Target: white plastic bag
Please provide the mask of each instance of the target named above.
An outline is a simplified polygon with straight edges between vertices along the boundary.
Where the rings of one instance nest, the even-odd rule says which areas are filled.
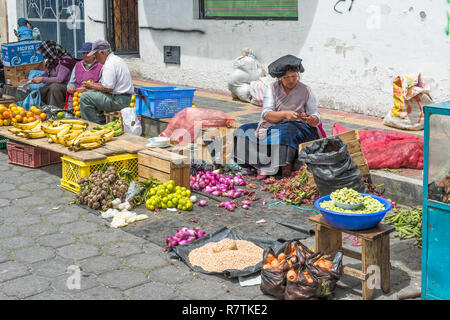
[[[135,108],[131,108],[129,107],[121,110],[122,118],[123,120],[124,132],[133,134],[134,135],[141,136],[142,132],[142,127],[140,122],[136,114]]]
[[[263,102],[264,96],[265,91],[270,84],[275,81],[277,80],[269,75],[268,75],[250,83],[250,94],[251,98],[249,102],[256,105],[261,106],[262,106]]]
[[[251,82],[259,79],[267,74],[263,67],[254,55],[252,50],[248,48],[242,49],[242,55],[235,60],[233,64],[234,69],[233,73],[229,77],[228,84],[228,88],[232,94],[233,98],[237,98],[243,101],[250,102],[252,97],[250,92],[250,84]]]

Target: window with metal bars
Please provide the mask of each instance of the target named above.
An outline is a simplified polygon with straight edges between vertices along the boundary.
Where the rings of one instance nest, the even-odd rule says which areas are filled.
[[[107,0],[107,37],[115,53],[120,54],[139,54],[139,48],[138,0]]]
[[[269,19],[274,20],[298,20],[298,0],[199,0],[200,18],[203,19],[223,19],[260,20],[265,20]]]

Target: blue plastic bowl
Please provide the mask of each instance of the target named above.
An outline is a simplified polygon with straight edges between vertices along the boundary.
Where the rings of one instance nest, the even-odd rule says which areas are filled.
[[[374,195],[361,193],[362,197],[370,196],[375,199],[381,202],[385,206],[384,210],[376,213],[360,214],[345,213],[337,212],[325,209],[320,206],[320,203],[324,201],[331,201],[330,195],[325,196],[320,198],[316,200],[314,204],[316,208],[320,211],[326,221],[331,225],[337,228],[349,230],[360,230],[369,229],[374,227],[378,225],[385,216],[387,212],[392,209],[392,204],[387,200],[381,197]]]

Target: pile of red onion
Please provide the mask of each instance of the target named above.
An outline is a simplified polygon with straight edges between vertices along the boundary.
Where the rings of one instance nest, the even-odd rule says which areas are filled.
[[[248,195],[249,191],[247,189],[235,188],[237,187],[247,185],[240,174],[233,177],[223,174],[217,172],[205,171],[207,172],[198,171],[195,176],[191,176],[190,181],[191,189],[198,191],[204,192],[210,194],[214,196],[222,196],[227,197],[231,199],[236,199],[244,195]]]
[[[207,235],[208,234],[204,231],[203,231],[198,228],[188,228],[184,227],[186,228],[178,229],[174,237],[167,237],[166,240],[166,244],[170,247],[174,247],[179,245],[183,245],[196,240],[203,237]]]
[[[231,200],[231,201],[219,203],[218,207],[223,207],[229,211],[234,211],[237,207],[241,206],[242,209],[248,210],[250,206],[252,203],[252,201],[247,200],[243,200],[241,205],[235,203],[234,200]]]

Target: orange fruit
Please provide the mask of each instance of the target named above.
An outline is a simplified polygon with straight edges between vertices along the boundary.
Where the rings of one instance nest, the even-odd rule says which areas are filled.
[[[81,112],[80,111],[76,111],[75,113],[75,117],[80,118],[81,116]]]
[[[4,124],[2,119],[0,119],[0,127],[4,125],[2,124]]]
[[[30,107],[29,111],[32,111],[32,113],[35,108],[36,110],[36,106],[31,106],[33,107]]]
[[[286,255],[284,253],[280,253],[278,256],[278,258],[277,258],[280,263],[284,260],[286,259]]]
[[[0,114],[1,114],[6,111],[7,111],[7,108],[2,104],[0,104]]]
[[[22,119],[22,123],[26,124],[26,123],[30,122],[30,120],[29,122],[27,117],[23,117]]]
[[[5,118],[5,119],[10,117],[11,115],[9,111],[4,111],[3,114],[3,118]]]
[[[30,111],[29,110],[26,114],[26,117],[30,118],[33,117],[34,119],[34,113]]]
[[[42,121],[45,121],[47,116],[47,114],[46,113],[42,113],[39,115]]]
[[[10,126],[11,125],[11,121],[8,117],[8,119],[4,119],[3,121],[3,125],[6,126]]]
[[[23,117],[27,117],[27,112],[25,111],[20,111],[20,113],[19,114]]]
[[[18,122],[16,118],[12,118],[11,121],[13,123],[17,123]]]
[[[41,114],[41,110],[37,108],[35,108],[35,110],[34,108],[32,112],[35,113],[33,114],[39,116]]]
[[[22,118],[23,119],[21,115],[16,115],[15,118],[17,121],[17,122],[21,123],[19,122],[22,122]]]

